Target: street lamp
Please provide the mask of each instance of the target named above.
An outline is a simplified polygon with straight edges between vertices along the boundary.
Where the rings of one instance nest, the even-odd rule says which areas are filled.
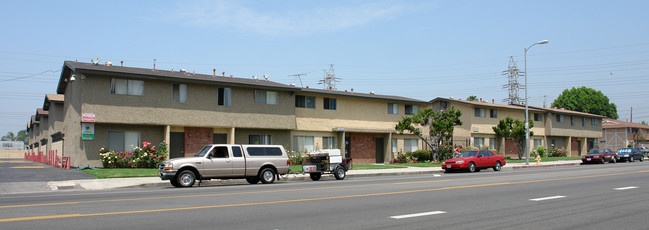
[[[524,49],[524,63],[525,83],[525,87],[524,85],[525,91],[525,128],[526,132],[525,145],[526,161],[526,165],[529,165],[529,116],[528,109],[527,78],[527,66],[526,61],[527,51],[532,47],[538,44],[540,45],[545,44],[546,44],[550,41],[547,40],[542,40],[540,41],[535,43]]]

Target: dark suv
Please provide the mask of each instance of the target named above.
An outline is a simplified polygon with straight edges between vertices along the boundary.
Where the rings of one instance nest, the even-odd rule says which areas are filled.
[[[641,151],[637,148],[621,148],[616,151],[617,157],[616,157],[618,161],[625,161],[632,162],[635,160],[643,161],[644,157],[644,156]]]

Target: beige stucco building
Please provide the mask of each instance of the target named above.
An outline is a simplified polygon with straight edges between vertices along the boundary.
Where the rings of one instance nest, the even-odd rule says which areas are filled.
[[[392,151],[417,150],[421,144],[413,135],[397,135],[394,127],[403,116],[414,113],[428,102],[409,98],[342,91],[301,88],[265,80],[248,79],[183,72],[102,65],[65,61],[57,89],[57,99],[63,99],[60,106],[46,97],[47,109],[56,111],[56,118],[49,122],[44,114],[47,110],[40,109],[30,124],[32,150],[43,152],[60,147],[46,144],[54,141],[59,144],[64,156],[69,156],[73,167],[90,165],[100,167],[99,149],[105,147],[118,151],[128,151],[145,141],[157,144],[163,141],[169,143],[170,157],[178,157],[192,155],[204,145],[214,143],[243,144],[279,144],[292,151],[301,152],[324,148],[339,148],[356,163],[378,163],[389,161],[393,156]]]
[[[647,142],[647,137],[649,137],[649,126],[637,123],[617,120],[607,118],[603,120],[602,128],[602,134],[604,138],[601,142],[601,146],[605,148],[609,148],[615,151],[620,148],[631,147],[649,146]]]
[[[568,156],[580,156],[596,146],[601,137],[602,121],[603,116],[561,109],[528,106],[529,118],[535,125],[529,130],[535,134],[529,138],[530,151],[538,147],[538,146],[564,148],[568,151]],[[452,144],[457,145],[477,147],[484,147],[496,150],[500,153],[504,153],[510,157],[517,157],[518,145],[512,141],[507,141],[502,138],[498,138],[492,128],[507,116],[524,121],[525,117],[525,107],[521,105],[509,105],[495,104],[494,102],[457,100],[459,99],[437,98],[431,101],[432,108],[437,111],[454,107],[462,112],[461,120],[464,124],[455,128]]]

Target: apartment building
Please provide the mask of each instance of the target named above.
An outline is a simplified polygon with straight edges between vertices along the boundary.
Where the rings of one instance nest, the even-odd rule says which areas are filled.
[[[603,120],[602,127],[602,134],[604,138],[601,142],[601,146],[605,148],[609,148],[615,151],[620,148],[624,148],[629,146],[638,147],[641,145],[647,146],[647,139],[649,136],[649,126],[637,123],[617,120],[607,118]]]
[[[43,109],[39,109],[34,119],[28,125],[32,135],[29,140],[46,140],[33,143],[32,147],[44,151],[52,149],[65,149],[64,156],[71,156],[71,166],[101,166],[98,152],[103,146],[116,151],[128,151],[146,141],[155,144],[164,141],[168,143],[171,158],[192,155],[205,145],[215,143],[242,144],[278,144],[298,153],[323,148],[340,148],[357,163],[378,163],[388,161],[393,157],[392,152],[419,149],[420,144],[413,135],[398,135],[393,128],[401,117],[415,112],[428,102],[409,98],[342,91],[301,88],[265,80],[237,78],[231,76],[195,74],[184,71],[173,71],[115,66],[65,61],[57,88],[57,95],[46,96]],[[52,142],[61,144],[48,146]],[[45,116],[48,110],[50,117]]]
[[[562,109],[528,106],[529,120],[533,121],[534,125],[530,130],[535,134],[529,138],[530,151],[538,146],[564,148],[568,151],[568,156],[579,156],[584,154],[590,149],[595,148],[602,136],[602,116]],[[518,145],[515,141],[498,138],[492,128],[507,116],[524,121],[525,117],[525,107],[521,105],[505,105],[483,101],[471,101],[449,98],[436,98],[430,102],[433,109],[438,111],[454,107],[463,112],[461,118],[463,125],[454,128],[453,145],[459,145],[493,149],[510,157],[517,157]]]

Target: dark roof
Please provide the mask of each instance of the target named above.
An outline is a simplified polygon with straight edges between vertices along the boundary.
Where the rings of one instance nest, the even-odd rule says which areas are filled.
[[[49,112],[44,110],[43,108],[37,108],[36,114],[35,118],[36,116],[36,121],[39,121],[41,116],[48,116],[49,114]]]
[[[524,107],[521,108],[520,106],[516,105],[507,105],[491,103],[486,101],[470,101],[458,99],[453,99],[437,97],[429,102],[432,103],[439,101],[446,101],[464,104],[475,106],[493,108],[499,108],[515,110],[524,110]],[[538,112],[543,112],[543,110],[541,110],[533,108],[528,108],[529,111]]]
[[[217,76],[176,71],[146,69],[144,68],[98,65],[73,61],[65,61],[57,89],[57,94],[64,94],[68,82],[64,81],[73,73],[78,74],[101,74],[105,75],[110,74],[111,76],[135,78],[146,79],[163,79],[176,81],[195,82],[204,84],[211,83],[229,86],[240,86],[265,89],[281,90],[298,92],[301,91],[308,94],[333,95],[338,96],[364,98],[369,99],[395,101],[417,104],[425,104],[428,102],[404,97],[372,94],[345,92],[305,88],[301,88],[271,81],[267,81],[263,79],[257,80],[250,78],[242,78]]]
[[[51,102],[63,102],[64,100],[64,95],[60,94],[46,94],[44,102],[43,107],[44,110],[49,111],[49,108],[51,104]]]
[[[425,101],[409,98],[397,96],[381,95],[370,93],[371,94],[343,91],[329,90],[321,89],[305,88],[301,88],[299,93],[307,94],[328,95],[344,97],[351,97],[368,99],[381,100],[400,102],[418,104],[424,105],[428,103]]]
[[[605,116],[601,116],[601,115],[587,113],[576,111],[568,110],[564,109],[552,108],[547,108],[531,106],[529,106],[527,107],[541,109],[546,111],[549,112],[563,114],[572,115],[576,115],[588,117],[601,118],[605,118]],[[524,105],[516,105],[522,107],[524,108]]]
[[[162,79],[187,82],[214,83],[224,85],[239,86],[243,85],[248,87],[280,90],[297,91],[300,89],[291,86],[271,81],[267,81],[263,79],[257,80],[253,79],[217,76],[176,71],[146,69],[142,68],[114,66],[98,65],[73,61],[65,61],[57,89],[57,94],[64,94],[68,82],[64,81],[73,73],[78,74],[110,74],[111,76],[135,78],[146,79]]]
[[[649,126],[637,123],[623,121],[607,118],[602,120],[602,128],[632,128],[645,129],[649,130]]]

